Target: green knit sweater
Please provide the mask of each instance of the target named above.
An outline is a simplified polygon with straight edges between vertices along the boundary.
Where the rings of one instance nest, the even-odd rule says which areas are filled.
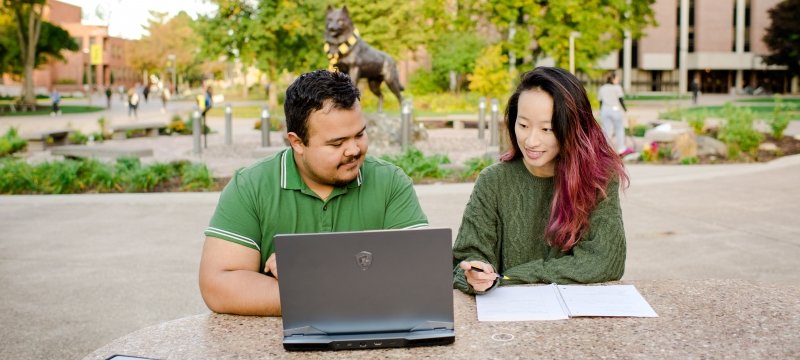
[[[601,199],[591,214],[589,228],[577,244],[568,253],[547,245],[544,239],[544,233],[549,218],[554,189],[554,178],[539,178],[528,172],[521,159],[499,163],[485,169],[478,177],[463,216],[462,223],[453,249],[454,259],[454,287],[466,293],[476,293],[466,281],[464,271],[459,268],[458,263],[464,260],[477,260],[489,263],[501,274],[511,279],[498,281],[500,285],[535,283],[592,283],[618,280],[623,275],[626,252],[625,237],[619,199],[619,180],[612,181],[608,186],[606,198]]]

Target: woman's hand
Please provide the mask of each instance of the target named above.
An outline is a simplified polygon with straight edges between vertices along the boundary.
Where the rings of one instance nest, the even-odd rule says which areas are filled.
[[[270,274],[276,279],[278,279],[278,275],[276,257],[275,252],[268,257],[268,258],[265,264],[264,272],[268,274]]]
[[[462,261],[459,266],[464,272],[467,281],[476,291],[481,292],[485,291],[492,287],[498,276],[490,264],[480,261]],[[474,270],[474,268],[480,269],[481,271]]]

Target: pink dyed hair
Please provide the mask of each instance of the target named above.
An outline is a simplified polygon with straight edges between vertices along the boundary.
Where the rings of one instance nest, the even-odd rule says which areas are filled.
[[[522,157],[515,132],[519,98],[522,92],[534,89],[544,91],[552,97],[554,105],[552,120],[553,130],[560,147],[559,153],[555,160],[555,187],[550,216],[545,235],[549,245],[558,247],[565,252],[573,248],[588,229],[590,215],[597,203],[607,196],[606,191],[608,185],[614,178],[619,178],[623,187],[628,187],[629,180],[621,160],[606,139],[601,128],[593,116],[590,104],[584,88],[576,77],[563,69],[552,67],[539,67],[521,75],[521,81],[508,102],[505,114],[505,122],[510,139],[511,149],[500,157],[500,161],[509,161]]]

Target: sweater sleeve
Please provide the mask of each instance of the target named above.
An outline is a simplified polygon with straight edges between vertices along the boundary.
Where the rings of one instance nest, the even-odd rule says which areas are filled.
[[[591,214],[590,219],[589,229],[579,242],[569,252],[560,254],[560,249],[551,248],[549,256],[544,259],[538,259],[505,270],[503,274],[511,279],[502,281],[502,285],[534,283],[594,283],[618,280],[623,276],[626,253],[626,244],[623,223],[619,201],[619,181],[612,181],[607,192],[607,197],[600,201]]]
[[[469,294],[476,294],[475,290],[467,283],[464,271],[457,265],[462,261],[482,261],[490,264],[498,270],[498,256],[494,249],[499,249],[497,231],[498,213],[495,194],[487,175],[483,173],[478,177],[464,212],[461,225],[453,249],[453,258],[454,276],[453,287]]]

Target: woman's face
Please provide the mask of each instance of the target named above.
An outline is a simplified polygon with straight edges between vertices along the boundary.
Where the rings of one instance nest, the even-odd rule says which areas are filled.
[[[533,89],[522,92],[519,98],[517,118],[514,131],[516,135],[518,145],[522,153],[524,163],[529,172],[538,177],[552,177],[555,173],[555,160],[560,148],[552,127],[553,104],[553,98],[545,92],[537,89]]]

